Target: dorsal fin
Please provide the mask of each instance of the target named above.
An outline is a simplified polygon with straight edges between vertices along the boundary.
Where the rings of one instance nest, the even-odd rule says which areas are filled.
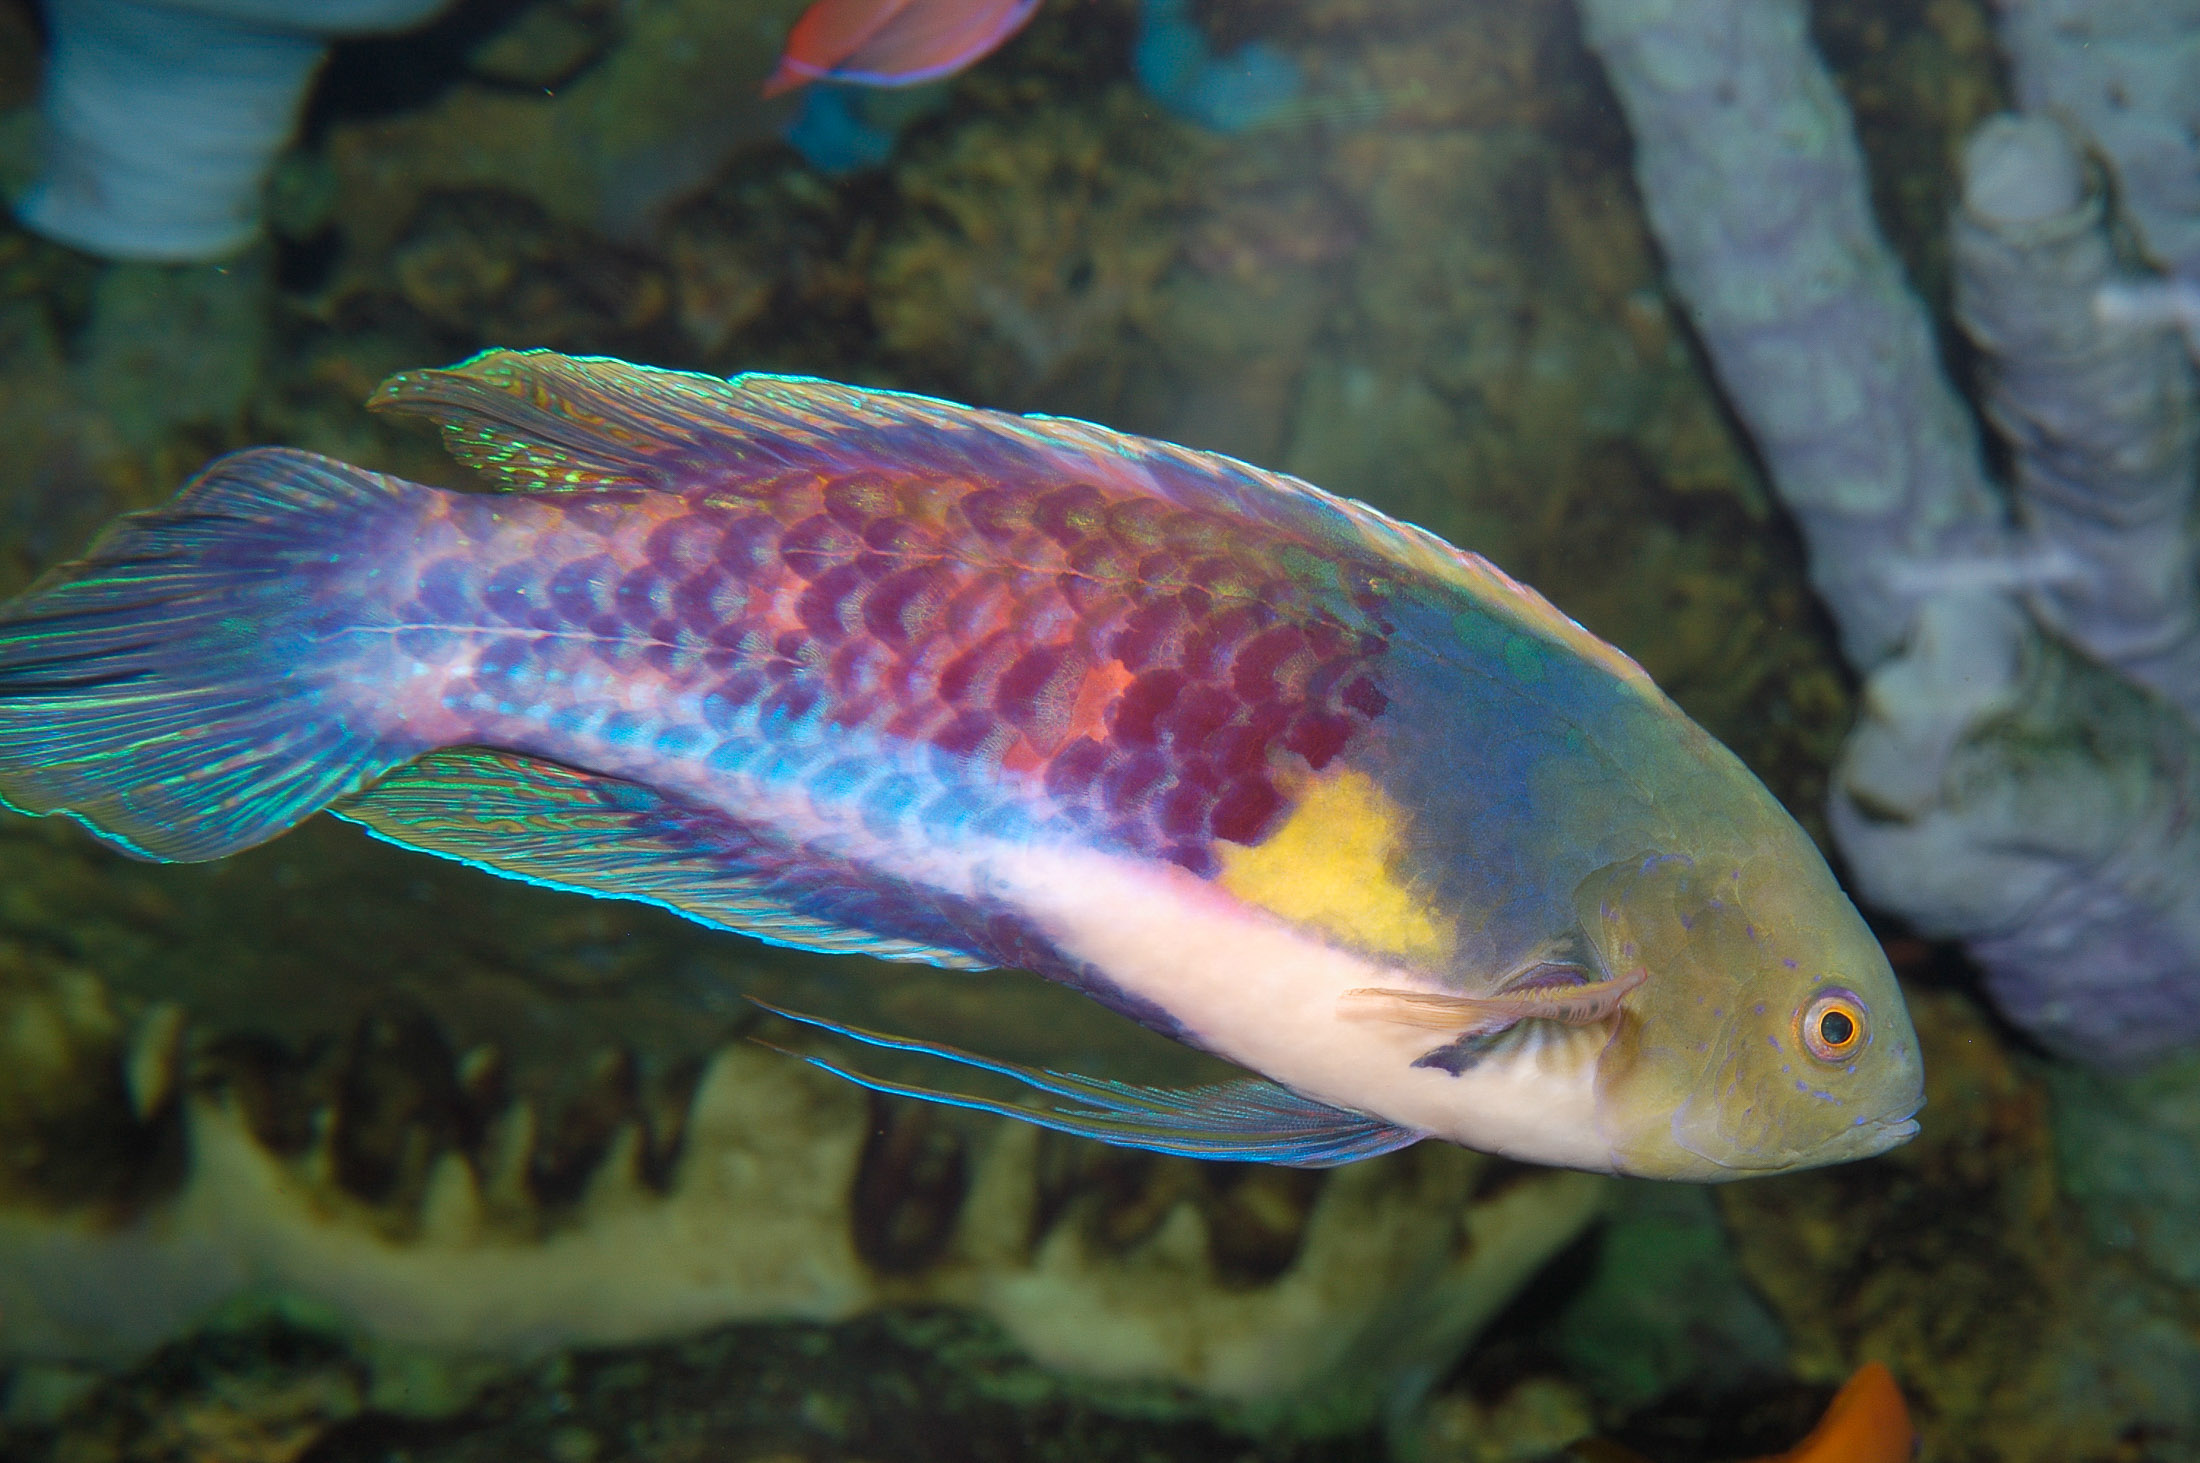
[[[630,365],[610,358],[570,357],[551,352],[491,349],[450,368],[409,371],[387,378],[367,401],[368,409],[425,416],[442,427],[446,447],[456,459],[508,490],[580,490],[603,487],[677,487],[708,463],[727,459],[729,417],[736,407],[731,382],[696,374]]]
[[[370,399],[369,408],[422,415],[440,423],[453,456],[510,489],[677,488],[789,469],[832,475],[885,469],[955,475],[1034,486],[1083,480],[1257,523],[1331,559],[1363,559],[1367,570],[1436,579],[1655,696],[1655,689],[1640,667],[1490,563],[1418,528],[1284,474],[1072,419],[1001,413],[904,393],[847,386],[815,379],[752,373],[726,380],[602,358],[498,349],[451,367],[393,375]]]
[[[948,968],[985,969],[990,964],[964,951],[860,928],[794,906],[783,873],[768,866],[763,842],[723,815],[679,804],[636,784],[493,748],[462,747],[421,756],[365,791],[333,805],[331,810],[390,843],[455,859],[495,873],[562,890],[651,903],[701,922],[795,948],[932,964]]]

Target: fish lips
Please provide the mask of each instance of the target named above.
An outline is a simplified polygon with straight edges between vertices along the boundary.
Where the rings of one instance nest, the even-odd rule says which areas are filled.
[[[1912,1107],[1900,1115],[1869,1120],[1861,1126],[1876,1130],[1882,1140],[1871,1152],[1879,1152],[1899,1145],[1916,1136],[1921,1129],[1915,1115],[1925,1106],[1925,1098],[1921,1095]]]
[[[1685,1104],[1672,1115],[1671,1132],[1674,1143],[1711,1166],[1705,1177],[1714,1181],[1821,1167],[1876,1156],[1912,1139],[1921,1130],[1915,1116],[1925,1103],[1922,1096],[1905,1111],[1855,1119],[1852,1125],[1809,1147],[1793,1147],[1775,1141],[1771,1132],[1747,1133],[1748,1123],[1735,1124],[1732,1114],[1698,1111],[1695,1100]]]

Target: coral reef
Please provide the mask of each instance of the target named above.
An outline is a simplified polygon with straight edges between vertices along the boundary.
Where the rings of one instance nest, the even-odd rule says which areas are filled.
[[[418,1463],[500,1463],[517,1458],[560,1463],[661,1463],[665,1460],[868,1460],[873,1463],[1130,1463],[1223,1457],[1250,1463],[1370,1463],[1381,1455],[1366,1436],[1309,1439],[1274,1433],[1248,1438],[1157,1397],[1127,1409],[1034,1369],[995,1329],[951,1312],[890,1313],[835,1325],[732,1326],[678,1343],[558,1355],[490,1383],[475,1402],[449,1417],[398,1419],[362,1404],[368,1380],[358,1360],[310,1334],[280,1326],[254,1327],[167,1350],[124,1379],[91,1385],[79,1421],[14,1431],[11,1458],[50,1463],[119,1458],[154,1463],[385,1463],[394,1455]],[[53,1373],[41,1390],[65,1396],[71,1381]]]
[[[2009,108],[2005,65],[1994,35],[1989,5],[1982,0],[1929,0],[1923,5],[1891,4],[1884,0],[1845,0],[1810,11],[1811,34],[1851,115],[1867,169],[1874,214],[1901,260],[1912,285],[1939,321],[1949,314],[1952,291],[1948,225],[1960,193],[1960,180],[1950,165],[1979,121]]]
[[[1277,48],[1260,40],[1245,41],[1226,54],[1217,54],[1194,19],[1188,0],[1141,0],[1139,32],[1132,55],[1132,69],[1147,92],[1175,113],[1217,132],[1239,132],[1281,117],[1302,91],[1302,82],[1296,62]]]
[[[2200,99],[2190,82],[2200,58],[2200,7],[2187,0],[2003,0],[2001,27],[2019,103],[2030,114],[2068,116],[2108,159],[2122,189],[2120,200],[2151,259],[2165,271],[2188,277],[2200,274],[2200,126]]]
[[[1630,1183],[1615,1198],[1612,1217],[1601,1232],[1596,1265],[1583,1289],[1555,1321],[1556,1342],[1574,1375],[1582,1376],[1605,1408],[1625,1414],[1683,1389],[1730,1394],[1784,1373],[1788,1359],[1786,1338],[1738,1268],[1711,1191],[1694,1187]]]
[[[1812,580],[1834,615],[1852,663],[1874,668],[1902,643],[1934,581],[1929,574],[1900,572],[1990,550],[1997,513],[1965,408],[1941,372],[1931,330],[1872,221],[1862,159],[1831,81],[1810,50],[1800,4],[1683,7],[1644,0],[1590,0],[1583,16],[1632,125],[1643,201],[1679,295],[1810,546]]]
[[[665,205],[704,184],[744,145],[770,142],[792,105],[764,103],[757,93],[801,0],[730,7],[693,0],[644,0],[621,10],[616,38],[555,84],[516,86],[504,78],[495,52],[459,71],[430,104],[385,115],[364,110],[332,119],[319,165],[329,170],[327,217],[310,220],[336,229],[354,260],[369,269],[436,194],[488,189],[523,196],[549,217],[627,241],[648,237]]]
[[[974,399],[1018,408],[1071,395],[1104,400],[1122,390],[1120,381],[1076,382],[1084,373],[1123,371],[1131,334],[1157,314],[1156,287],[1178,251],[1176,219],[1190,199],[1199,158],[1173,131],[1144,124],[1145,109],[1129,87],[1104,92],[1090,108],[1052,108],[1044,119],[984,118],[958,130],[951,144],[924,151],[896,174],[905,209],[902,226],[883,238],[868,277],[880,344],[924,377],[955,376]],[[1023,200],[1016,210],[998,208],[1004,194]]]
[[[2076,150],[2090,140],[2119,167],[2117,141],[2071,138],[2045,115],[1995,118],[1973,131],[1959,170],[1962,202],[1946,244],[1953,309],[1979,348],[1985,413],[2008,449],[2009,493],[1990,482],[1965,414],[1936,362],[1931,329],[1878,235],[1848,119],[1809,48],[1801,6],[1668,5],[1591,0],[1585,16],[1634,129],[1645,204],[1709,354],[1810,542],[1814,573],[1867,680],[1860,719],[1837,769],[1830,821],[1862,891],[1930,933],[1962,937],[2001,1010],[2059,1050],[2118,1065],[2153,1057],[2200,1036],[2200,863],[2183,811],[2196,791],[2190,655],[2194,462],[2191,368],[2172,321],[2118,305],[2123,271],[2100,188]],[[2180,1456],[2192,1446],[2200,1359],[2189,1276],[2162,1258],[2180,1232],[2178,1167],[2190,1148],[2182,1067],[2135,1079],[2036,1070],[1952,994],[1912,986],[1933,1113],[1924,1137],[1877,1169],[1736,1188],[1719,1196],[1746,1270],[1787,1329],[1797,1372],[1830,1382],[1862,1356],[1885,1357],[1913,1389],[1931,1456],[2005,1460]],[[2009,6],[2013,34],[2053,9],[2064,47],[2139,24],[2118,6]],[[2060,63],[2106,87],[2136,52],[2121,44]],[[1841,489],[1827,462],[1876,463],[1877,477]],[[2019,95],[2043,96],[2020,50]]]
[[[2164,322],[2121,320],[2102,308],[2103,293],[2125,288],[2106,225],[2106,202],[2061,123],[2048,116],[2001,116],[1984,123],[1965,150],[1965,200],[1952,228],[1958,273],[1957,311],[1965,329],[1991,361],[1986,410],[2012,451],[2014,495],[2034,552],[2048,561],[2026,604],[2045,629],[2200,720],[2200,534],[2192,522],[2196,480],[2200,482],[2200,384],[2179,332]]]
[[[9,1238],[100,1284],[40,1290],[36,1265],[0,1261],[0,1326],[43,1326],[45,1353],[138,1358],[105,1366],[21,1359],[9,1367],[0,1452],[53,1459],[929,1458],[1372,1458],[1378,1439],[1231,1431],[1256,1419],[1347,1428],[1394,1399],[1393,1442],[1432,1460],[1536,1460],[1594,1430],[1660,1459],[1754,1455],[1789,1447],[1864,1353],[1894,1361],[1942,1458],[2100,1463],[2185,1457],[2190,1446],[2189,1076],[2048,1077],[1928,972],[1918,1008],[1934,1087],[1919,1144],[1870,1168],[1705,1193],[1609,1189],[1611,1212],[1521,1290],[1533,1256],[1576,1230],[1551,1179],[1453,1153],[1320,1178],[1127,1156],[864,1100],[745,1044],[741,990],[954,1032],[1048,1061],[1110,1040],[982,983],[911,986],[862,966],[783,959],[640,910],[559,897],[408,859],[327,826],[218,866],[156,869],[111,859],[61,827],[0,820],[0,1198]],[[1262,39],[1299,65],[1302,91],[1261,125],[1217,135],[1153,107],[1128,73],[1139,8],[1128,0],[1046,6],[1018,47],[949,85],[879,167],[821,180],[753,94],[799,0],[759,7],[534,0],[470,40],[339,49],[313,120],[270,195],[273,247],[227,278],[116,270],[0,227],[0,583],[11,588],[224,448],[275,439],[446,482],[438,448],[357,411],[381,375],[495,344],[550,344],[724,372],[764,365],[1094,418],[1278,464],[1485,550],[1643,663],[1807,818],[1824,803],[1853,691],[1759,468],[1709,380],[1626,175],[1625,139],[1568,7],[1553,0],[1320,0],[1193,7],[1215,54]],[[2167,817],[2158,766],[2183,734],[2178,713],[2037,626],[2078,579],[2041,580],[2013,553],[1961,399],[1948,407],[1936,493],[1988,506],[1991,531],[1966,553],[2014,650],[1985,724],[1875,677],[1845,779],[1918,825],[1996,798],[2012,856],[2114,820],[2040,813],[2121,806]],[[1954,302],[1955,143],[1998,99],[1983,5],[1835,2],[1812,17],[1862,135],[1844,186],[1875,201],[1928,300]],[[1981,669],[1928,622],[1887,667],[1961,686]],[[1492,1227],[1449,1275],[1506,1282],[1449,1296],[1408,1271],[1455,1257],[1462,1213]],[[772,1277],[776,1321],[736,1299],[775,1239],[808,1268]],[[2101,258],[2091,222],[2010,263]],[[2143,841],[2094,846],[2105,872],[2148,868]],[[785,1200],[740,1182],[747,1161],[792,1170]],[[1935,373],[1924,317],[1885,335]],[[461,1306],[473,1264],[511,1304]],[[788,1114],[778,1135],[728,1115],[739,1102]],[[2015,864],[1993,917],[2037,901]],[[0,29],[0,102],[27,94],[7,47]],[[1926,840],[1915,884],[1963,860]],[[1457,1371],[1436,1368],[1510,1294]],[[1886,253],[1844,276],[1892,280]]]
[[[2048,1086],[2039,1073],[2006,1053],[1978,1012],[1946,990],[1913,987],[1933,1119],[1920,1139],[1872,1167],[1731,1187],[1718,1194],[1746,1272],[1786,1328],[1798,1372],[1831,1383],[1864,1357],[1884,1358],[1908,1387],[1929,1458],[2037,1463],[2075,1459],[2181,1456],[2200,1425],[2200,1351],[2191,1296],[2146,1283],[2112,1253],[2090,1247],[2072,1203],[2059,1194]]]
[[[2051,1076],[2056,1149],[2065,1189],[2085,1212],[2096,1241],[2127,1257],[2164,1282],[2190,1291],[2200,1288],[2200,1246],[2194,1243],[2193,1227],[2200,1210],[2200,1063],[2188,1054],[2135,1077],[2119,1079],[2080,1069],[2064,1069]]]
[[[891,156],[901,129],[946,102],[948,87],[939,84],[883,91],[823,81],[811,83],[802,93],[801,110],[782,135],[817,172],[837,176],[883,165]]]
[[[1870,898],[1929,932],[1966,940],[2008,1014],[2057,1048],[2105,1061],[2137,1061],[2200,1035],[2200,839],[2173,810],[2191,798],[2200,757],[2192,725],[2145,691],[2185,703],[2194,690],[2191,371],[2168,324],[2101,321],[2093,303],[2113,269],[2100,214],[2070,147],[2047,120],[1990,122],[1967,151],[1964,209],[1954,242],[1958,306],[1991,363],[1990,413],[2011,444],[2022,530],[2011,529],[1964,410],[1939,367],[1929,326],[1872,222],[1860,157],[1838,98],[1808,45],[1800,5],[1690,6],[1595,0],[1585,14],[1634,127],[1645,203],[1698,329],[1811,545],[1812,573],[1868,683],[1864,718],[1845,752],[1830,815],[1858,883]]]
[[[1815,821],[1825,769],[1847,716],[1848,687],[1810,607],[1791,541],[1768,527],[1757,474],[1706,384],[1660,281],[1652,247],[1616,159],[1620,143],[1568,11],[1560,7],[1431,5],[1386,10],[1378,23],[1344,3],[1309,8],[1311,92],[1380,97],[1385,123],[1340,131],[1328,156],[1327,189],[1307,210],[1354,241],[1339,249],[1340,293],[1289,398],[1285,467],[1482,550],[1638,659],[1696,717],[1742,754],[1801,817]]]
[[[420,1359],[525,1361],[557,1348],[633,1343],[747,1319],[834,1320],[879,1307],[951,1306],[989,1316],[1021,1350],[1055,1372],[1119,1386],[1179,1388],[1250,1421],[1287,1419],[1312,1431],[1366,1426],[1413,1379],[1440,1375],[1475,1329],[1599,1210],[1605,1182],[1581,1174],[1531,1173],[1440,1144],[1326,1175],[1200,1166],[1091,1149],[1027,1126],[878,1102],[778,1053],[737,1040],[650,1103],[628,1058],[599,1070],[552,1127],[528,1100],[500,1091],[505,1064],[486,1048],[456,1055],[432,1017],[381,1004],[316,1063],[266,1042],[189,1031],[175,1005],[144,1007],[130,1020],[97,977],[18,949],[7,959],[8,1159],[0,1205],[0,1345],[14,1362],[127,1362],[217,1313],[299,1317],[385,1355],[365,1395],[381,1409],[434,1410],[464,1397],[408,1395]]]

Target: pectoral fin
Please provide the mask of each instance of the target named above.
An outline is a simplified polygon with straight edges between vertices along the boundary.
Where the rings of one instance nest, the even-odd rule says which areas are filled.
[[[1478,997],[1378,988],[1355,988],[1339,998],[1339,1014],[1347,1018],[1381,1020],[1468,1037],[1493,1035],[1528,1020],[1546,1020],[1579,1027],[1607,1019],[1618,1011],[1622,999],[1648,977],[1643,967],[1604,980],[1564,983],[1550,978],[1557,967],[1540,966],[1524,981],[1494,995]]]
[[[992,1113],[1111,1144],[1200,1159],[1266,1163],[1305,1168],[1331,1167],[1407,1147],[1426,1135],[1373,1117],[1321,1103],[1259,1077],[1186,1088],[1147,1087],[1032,1067],[973,1054],[950,1046],[885,1034],[756,1002],[778,1016],[873,1047],[930,1056],[1008,1077],[1069,1104],[1034,1107],[869,1075],[824,1055],[791,1052],[811,1064],[871,1090]]]

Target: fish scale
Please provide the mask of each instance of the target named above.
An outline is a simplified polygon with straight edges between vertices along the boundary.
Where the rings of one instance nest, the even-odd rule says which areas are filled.
[[[666,495],[439,497],[426,504],[437,552],[406,575],[382,569],[361,596],[391,595],[390,623],[479,627],[410,646],[419,659],[468,667],[447,675],[440,700],[456,721],[437,734],[593,763],[607,741],[622,750],[625,775],[665,777],[665,762],[727,760],[766,728],[815,723],[820,749],[853,732],[929,745],[950,755],[974,802],[997,796],[1003,776],[1027,783],[1040,822],[1062,818],[1121,847],[1211,874],[1214,841],[1257,844],[1286,806],[1271,769],[1286,751],[1319,772],[1386,703],[1373,671],[1386,643],[1374,629],[1307,603],[1303,589],[1259,561],[1275,545],[1241,533],[1227,544],[1210,517],[1080,483],[1032,497],[981,480],[795,475]],[[574,700],[538,715],[545,685],[585,686],[590,665],[624,679],[620,698]],[[627,709],[636,676],[650,677],[651,723]]]

